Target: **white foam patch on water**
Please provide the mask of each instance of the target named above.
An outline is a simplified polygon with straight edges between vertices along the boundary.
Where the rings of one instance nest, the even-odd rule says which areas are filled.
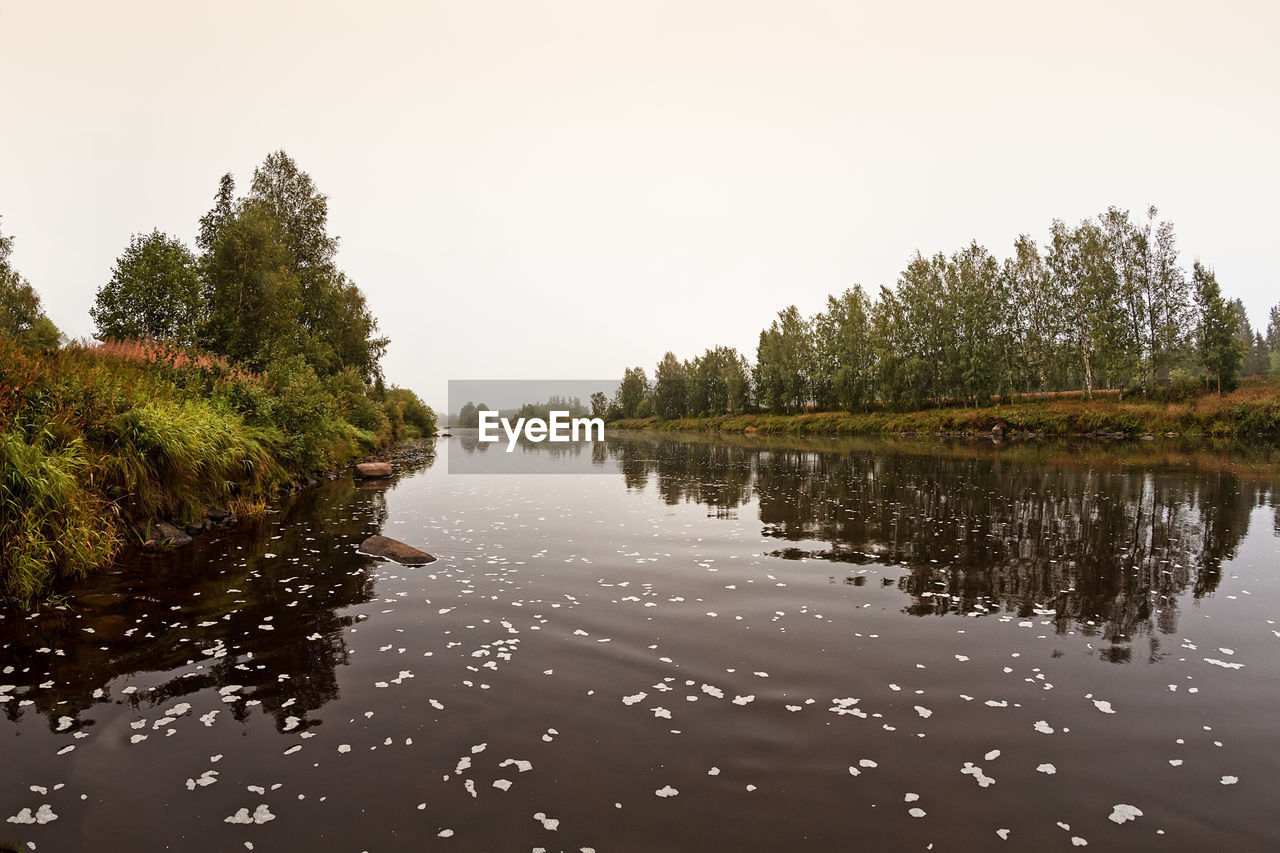
[[[1104,713],[1111,714],[1116,713],[1112,706],[1111,701],[1094,699],[1093,703],[1098,710]]]
[[[976,766],[971,762],[965,762],[961,772],[962,774],[971,775],[975,778],[980,787],[985,788],[995,784],[994,778],[985,775],[982,768]]]
[[[1036,767],[1036,771],[1050,775],[1056,774],[1057,771],[1055,766],[1051,763],[1042,763]]]
[[[647,695],[644,691],[624,697],[622,699],[623,704],[629,706],[637,703],[643,700]]]
[[[1232,662],[1228,662],[1213,658],[1204,658],[1204,661],[1212,665],[1218,666],[1223,668],[1235,670],[1241,669],[1245,666],[1243,664]]]
[[[924,809],[918,807],[914,807],[908,810],[909,815],[914,818],[921,818],[927,815]]]
[[[731,702],[736,705],[744,706],[755,700],[755,695],[749,695],[743,696],[737,694]]]
[[[1001,754],[1000,750],[996,749],[988,752],[984,755],[984,760],[991,761],[997,759]]]
[[[996,830],[996,834],[1003,840],[1008,840],[1010,834],[1010,830],[1006,828],[1001,828]]]
[[[933,713],[933,711],[923,706],[918,705],[914,706],[915,710],[920,717],[927,719],[931,717]]]
[[[547,817],[545,813],[539,812],[534,814],[534,819],[540,821],[544,829],[552,831],[557,830],[560,820]]]
[[[655,790],[655,795],[662,798],[672,797],[678,795],[678,790],[666,784],[663,788]]]
[[[1131,805],[1122,803],[1113,806],[1113,810],[1109,816],[1109,820],[1117,824],[1122,824],[1128,821],[1132,821],[1143,815],[1142,811],[1136,807]]]
[[[518,759],[508,758],[500,763],[499,767],[515,766],[520,773],[531,771],[533,766],[530,761]]]
[[[351,746],[348,744],[341,744],[337,746],[337,751],[341,754],[345,754],[351,752]]]
[[[873,760],[864,758],[859,760],[859,766],[863,768],[877,768],[878,764]]]
[[[503,791],[507,791],[511,787],[512,783],[510,780],[504,779],[496,779],[492,784],[493,787]]]
[[[235,824],[264,824],[276,818],[270,811],[266,804],[260,804],[251,815],[247,808],[240,808],[234,815],[224,818],[224,822]]]
[[[54,813],[49,804],[41,804],[33,814],[31,808],[23,808],[17,814],[6,819],[6,822],[17,824],[35,824],[42,825],[58,819],[58,815]],[[31,849],[35,849],[35,845],[31,845]]]
[[[1035,723],[1033,727],[1036,731],[1045,734],[1052,734],[1055,732],[1054,728],[1048,725],[1047,721],[1041,720]]]
[[[915,802],[920,799],[919,794],[910,792],[909,792],[904,795],[904,802]]]
[[[1232,785],[1238,783],[1238,777],[1231,775],[1223,775],[1220,780],[1220,784],[1225,785]]]

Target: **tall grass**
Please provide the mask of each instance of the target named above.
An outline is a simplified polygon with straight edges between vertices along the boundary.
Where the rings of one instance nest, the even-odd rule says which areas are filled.
[[[112,510],[96,490],[85,487],[82,479],[92,468],[80,440],[58,449],[45,448],[43,440],[30,445],[14,432],[0,432],[0,594],[26,605],[58,576],[79,576],[110,561],[121,543],[117,527],[110,522]]]
[[[125,537],[128,524],[160,518],[180,523],[198,520],[208,509],[232,506],[248,513],[260,512],[268,498],[294,477],[339,464],[404,434],[381,409],[351,391],[347,404],[304,364],[282,363],[260,377],[220,360],[144,342],[95,346],[73,345],[56,352],[31,353],[0,335],[0,596],[29,604],[59,578],[78,576],[109,564]]]

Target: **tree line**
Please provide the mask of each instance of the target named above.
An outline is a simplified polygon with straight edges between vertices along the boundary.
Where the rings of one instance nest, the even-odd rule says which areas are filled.
[[[380,361],[388,345],[358,285],[335,264],[339,238],[328,233],[328,199],[288,154],[277,150],[255,168],[247,192],[238,196],[232,174],[222,176],[211,209],[200,219],[195,251],[181,240],[157,229],[132,236],[89,310],[99,339],[106,341],[148,340],[221,356],[267,377],[276,388],[289,391],[305,405],[337,407],[337,413],[358,427],[377,433],[398,432],[398,422],[412,423],[423,433],[434,433],[434,414],[411,390],[385,387]],[[13,238],[0,235],[0,330],[37,350],[55,347],[60,333],[43,313],[36,290],[8,264]]]
[[[904,411],[953,404],[977,406],[1008,395],[1076,391],[1089,398],[1101,390],[1160,396],[1229,391],[1244,376],[1280,376],[1280,304],[1271,309],[1267,332],[1252,329],[1241,300],[1225,298],[1212,268],[1195,259],[1189,272],[1181,266],[1173,223],[1161,220],[1154,206],[1142,218],[1113,207],[1074,226],[1055,219],[1043,245],[1025,233],[1016,239],[1011,256],[1000,259],[975,241],[955,252],[912,256],[893,287],[883,286],[873,295],[859,284],[827,300],[826,309],[808,318],[789,305],[760,334],[753,365],[731,347],[717,347],[684,362],[669,351],[656,366],[652,383],[641,367],[628,368],[616,395],[603,407],[611,417],[698,417],[762,410],[786,414],[814,409],[860,411],[882,408]]]

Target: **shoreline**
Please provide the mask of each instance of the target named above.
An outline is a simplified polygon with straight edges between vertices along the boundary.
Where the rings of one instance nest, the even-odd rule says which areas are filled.
[[[1280,383],[1253,383],[1224,396],[1206,395],[1182,401],[1094,399],[1057,399],[999,404],[979,408],[956,407],[903,412],[807,412],[795,414],[743,414],[662,420],[656,417],[620,419],[607,422],[610,429],[760,434],[783,433],[814,435],[913,435],[1033,439],[1070,437],[1147,440],[1159,437],[1221,437],[1280,440]]]

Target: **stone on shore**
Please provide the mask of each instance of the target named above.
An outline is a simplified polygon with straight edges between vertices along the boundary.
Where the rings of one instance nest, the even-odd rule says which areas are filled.
[[[389,559],[404,565],[423,565],[436,561],[435,557],[425,552],[397,540],[379,535],[375,535],[365,540],[360,547],[360,552],[373,556]]]
[[[393,472],[390,463],[384,462],[367,462],[355,464],[355,477],[358,479],[379,479],[391,477]]]
[[[168,522],[159,521],[148,524],[139,524],[134,527],[144,550],[153,551],[188,545],[193,542],[192,537]]]

